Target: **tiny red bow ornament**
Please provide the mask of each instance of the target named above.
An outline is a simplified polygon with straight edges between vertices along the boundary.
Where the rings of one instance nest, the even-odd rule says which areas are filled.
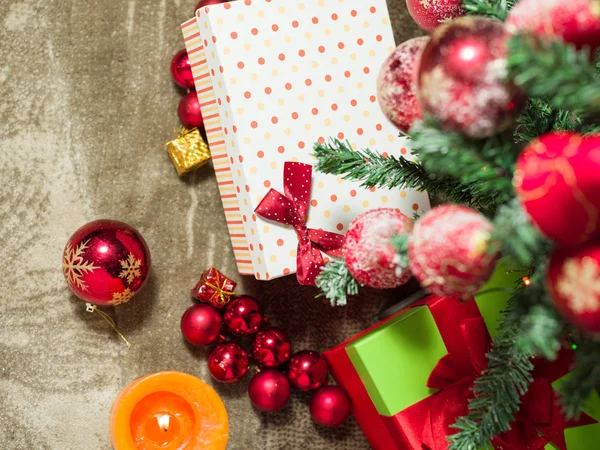
[[[200,280],[191,291],[191,296],[200,301],[209,303],[216,308],[223,308],[230,300],[233,295],[237,283],[228,278],[213,267],[202,273]]]
[[[295,162],[286,162],[284,166],[284,195],[271,188],[255,210],[258,215],[265,219],[274,221],[281,224],[293,226],[298,236],[297,261],[297,269],[296,273],[299,284],[315,286],[315,279],[319,273],[324,263],[322,252],[335,257],[342,256],[343,235],[318,229],[311,229],[307,227],[306,222],[309,204],[312,176],[312,165]]]
[[[427,386],[439,391],[390,418],[397,427],[389,426],[390,430],[398,428],[402,430],[401,438],[412,450],[446,450],[449,445],[447,438],[458,431],[452,427],[458,417],[469,415],[468,400],[473,398],[472,386],[474,382],[481,372],[487,368],[487,354],[491,344],[491,339],[482,317],[465,319],[456,329],[453,337],[454,343],[449,349],[449,353],[440,360],[429,377]],[[520,410],[516,415],[511,429],[493,439],[492,444],[495,449],[510,450],[543,450],[548,443],[552,443],[558,450],[567,450],[564,434],[566,428],[597,423],[594,419],[582,413],[578,420],[566,420],[560,409],[559,401],[560,396],[552,387],[552,382],[567,374],[572,358],[572,352],[566,350],[560,352],[558,361],[536,363],[532,374],[534,379],[527,393],[522,397]]]

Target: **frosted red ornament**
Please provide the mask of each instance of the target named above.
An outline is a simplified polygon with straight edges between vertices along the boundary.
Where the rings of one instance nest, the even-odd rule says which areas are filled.
[[[437,27],[458,17],[465,15],[466,13],[462,6],[462,0],[406,0],[407,7],[410,14],[414,21],[424,30],[428,32],[434,31]]]
[[[275,370],[266,369],[257,373],[251,380],[248,387],[248,394],[251,401],[255,407],[264,412],[274,412],[280,409],[286,404],[289,399],[290,393],[290,385],[288,379],[281,373]]]
[[[220,335],[223,325],[223,320],[219,312],[214,308],[208,304],[201,303],[192,306],[188,308],[182,317],[180,324],[181,330],[184,337],[190,344],[198,346],[209,345],[217,341]]]
[[[586,331],[596,334],[600,333],[600,239],[597,238],[584,246],[565,248],[556,248],[551,255],[547,276],[548,290],[556,307],[568,321]]]
[[[290,359],[288,373],[288,377],[291,383],[297,388],[304,391],[311,391],[319,388],[327,381],[328,371],[327,363],[324,357],[316,351],[305,350],[295,353]]]
[[[421,110],[416,97],[416,74],[419,61],[423,50],[429,41],[429,37],[418,37],[409,40],[400,45],[396,49],[385,61],[380,71],[377,82],[377,89],[379,104],[383,112],[394,125],[404,132],[408,132],[414,121],[422,117]]]
[[[600,4],[594,0],[520,0],[510,12],[505,25],[507,31],[511,33],[531,33],[543,38],[558,38],[575,45],[579,48],[584,46],[597,47],[600,43]]]
[[[350,413],[351,409],[351,403],[349,398],[344,389],[338,386],[326,386],[318,390],[313,396],[310,401],[309,407],[311,416],[316,423],[325,427],[336,427],[340,425],[346,420]]]
[[[262,306],[251,296],[244,295],[235,297],[226,305],[223,318],[228,331],[235,335],[244,336],[249,336],[258,332],[263,322],[264,315]]]
[[[522,104],[521,94],[513,83],[506,83],[507,63],[506,35],[502,23],[492,20],[465,16],[437,29],[422,54],[419,67],[417,86],[419,103],[424,112],[437,117],[446,130],[458,132],[473,138],[484,138],[496,134],[511,125]]]
[[[371,210],[357,217],[350,225],[344,239],[343,252],[345,263],[352,276],[361,284],[380,289],[394,288],[407,282],[411,276],[410,270],[406,267],[401,267],[396,259],[396,254],[393,248],[389,243],[389,239],[395,234],[408,234],[413,226],[413,221],[401,213],[399,209],[387,208]]]
[[[600,144],[600,136],[585,137],[574,133],[554,132],[545,135],[531,143],[522,153],[517,162],[514,177],[514,183],[517,197],[533,222],[544,235],[563,246],[574,246],[585,242],[600,231]]]
[[[218,381],[225,383],[231,383],[239,381],[247,372],[249,368],[249,357],[247,352],[239,345],[231,342],[226,342],[216,346],[209,355],[208,360],[208,369],[212,376]]]
[[[497,254],[489,252],[488,243],[493,227],[491,222],[475,210],[460,205],[444,205],[432,209],[420,218],[415,224],[409,243],[408,253],[412,272],[422,286],[434,295],[467,298],[475,294],[491,275],[497,260]]]
[[[191,91],[182,98],[178,107],[178,116],[184,127],[188,129],[196,128],[203,129],[203,120],[200,106],[196,91]]]
[[[173,81],[178,85],[186,89],[194,89],[194,79],[190,63],[189,57],[186,50],[181,50],[173,57],[170,68]]]
[[[67,243],[63,253],[63,272],[68,285],[72,292],[84,301],[98,305],[108,305],[115,306],[130,300],[147,282],[151,266],[150,252],[141,234],[131,226],[121,222],[110,220],[97,220],[84,225],[73,234]]]
[[[272,327],[261,331],[257,334],[252,345],[252,355],[261,367],[270,368],[275,368],[283,364],[289,359],[291,351],[291,341],[284,331],[276,327]]]

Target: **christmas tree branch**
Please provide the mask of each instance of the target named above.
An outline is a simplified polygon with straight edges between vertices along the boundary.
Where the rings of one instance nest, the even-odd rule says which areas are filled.
[[[348,269],[343,258],[332,259],[332,260],[324,266],[321,272],[316,279],[316,285],[322,292],[316,298],[324,296],[331,301],[332,306],[341,306],[346,305],[348,295],[358,295],[358,282],[353,278]]]
[[[485,16],[502,21],[506,20],[509,10],[513,7],[517,0],[463,0],[462,5],[463,9],[470,15]]]
[[[589,51],[578,51],[574,46],[558,41],[545,42],[537,38],[526,36],[517,36],[508,41],[509,59],[508,57],[509,77],[531,97],[547,97],[549,102],[558,109],[570,110],[578,115],[585,114],[591,116],[597,115],[600,111],[600,80],[597,76],[595,66],[591,64]]]
[[[594,390],[598,390],[600,386],[600,342],[588,337],[580,337],[575,339],[577,348],[575,352],[575,369],[561,387],[562,403],[566,414],[568,418],[573,418],[578,416],[584,403],[590,396]]]

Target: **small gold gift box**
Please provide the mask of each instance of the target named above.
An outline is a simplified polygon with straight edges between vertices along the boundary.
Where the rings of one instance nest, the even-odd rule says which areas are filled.
[[[179,176],[182,176],[202,166],[208,162],[211,156],[208,146],[197,128],[188,130],[184,128],[179,137],[165,144],[166,148]]]

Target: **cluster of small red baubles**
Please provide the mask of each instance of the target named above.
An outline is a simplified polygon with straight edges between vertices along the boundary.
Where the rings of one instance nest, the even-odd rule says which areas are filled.
[[[71,291],[83,301],[97,305],[107,305],[114,306],[127,302],[142,289],[147,282],[151,267],[151,258],[146,242],[138,231],[124,223],[111,220],[97,220],[82,226],[69,239],[64,250],[62,262],[64,276]]]

